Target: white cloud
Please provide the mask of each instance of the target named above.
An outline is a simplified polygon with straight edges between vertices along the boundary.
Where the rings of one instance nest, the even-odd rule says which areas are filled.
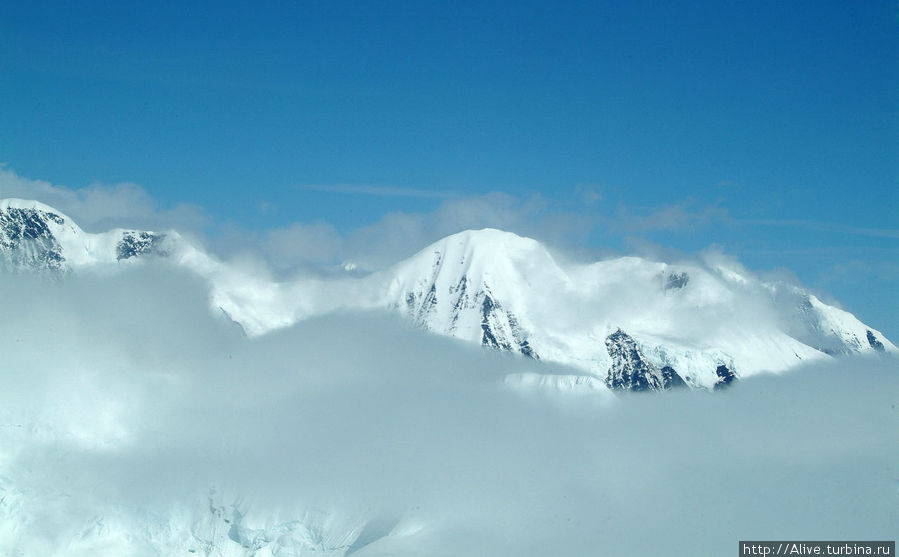
[[[896,271],[883,262],[894,256],[895,249],[878,245],[834,246],[828,243],[800,247],[758,238],[750,232],[761,227],[784,227],[873,238],[894,238],[898,232],[891,229],[855,227],[804,220],[748,220],[731,217],[726,207],[688,199],[665,207],[609,207],[598,187],[587,185],[574,189],[574,196],[581,202],[550,200],[537,195],[526,197],[497,192],[460,198],[455,193],[364,185],[308,186],[337,193],[402,197],[426,195],[443,199],[431,213],[390,212],[368,226],[338,230],[331,222],[299,222],[267,230],[248,230],[229,223],[218,224],[208,240],[202,234],[210,222],[201,208],[184,205],[163,208],[140,186],[128,183],[71,189],[43,181],[26,179],[5,168],[0,168],[0,195],[39,199],[70,215],[88,231],[100,231],[116,226],[157,230],[176,228],[197,244],[212,245],[212,251],[227,260],[237,257],[281,278],[292,275],[332,274],[345,263],[360,273],[387,267],[445,236],[469,228],[495,227],[538,239],[558,252],[582,261],[621,255],[619,249],[670,262],[694,258],[670,247],[686,239],[695,250],[697,241],[710,243],[730,238],[739,243],[752,237],[752,246],[741,250],[741,255],[780,258],[793,254],[809,259],[812,254],[820,254],[819,260],[833,262],[817,277],[806,270],[801,279],[822,288],[832,285],[842,290],[840,297],[851,297],[865,279],[895,283]],[[679,240],[658,245],[660,233],[679,236]],[[262,204],[259,211],[276,211],[274,205]],[[853,260],[852,269],[841,259]]]
[[[619,207],[618,213],[615,217],[603,219],[603,224],[613,231],[632,233],[643,233],[655,231],[681,231],[694,230],[718,223],[729,223],[731,219],[727,210],[719,205],[700,205],[693,201],[688,200],[681,203],[668,206],[654,208],[647,214],[640,212],[635,212],[624,206]]]
[[[266,232],[262,241],[262,247],[268,259],[278,268],[284,270],[294,269],[300,266],[311,263],[331,263],[338,259],[343,248],[343,240],[333,225],[325,223],[304,224],[300,223],[294,223],[287,227],[271,229]]]
[[[181,273],[147,268],[114,277],[83,277],[49,284],[0,275],[4,291],[11,292],[0,328],[0,547],[25,554],[201,554],[217,545],[224,554],[251,555],[238,541],[267,551],[293,540],[292,555],[307,544],[351,546],[360,529],[371,544],[356,555],[541,555],[556,554],[665,555],[728,554],[740,539],[887,539],[899,526],[896,516],[899,446],[895,442],[895,396],[899,381],[895,359],[848,359],[783,375],[751,378],[722,394],[689,392],[624,397],[610,404],[537,391],[523,394],[504,385],[507,373],[546,373],[542,364],[417,332],[385,315],[360,313],[318,319],[251,341],[230,324],[207,313],[203,284]]]
[[[379,268],[409,256],[440,238],[467,229],[496,228],[536,238],[551,244],[569,245],[583,239],[592,228],[588,216],[556,212],[547,200],[539,196],[523,198],[500,192],[492,192],[483,195],[447,200],[431,213],[390,213],[374,224],[355,231],[347,239],[347,257],[357,260],[370,267]]]
[[[341,233],[330,223],[293,223],[287,226],[256,233],[234,228],[226,229],[218,244],[223,250],[232,252],[260,249],[273,268],[282,271],[324,264],[353,263],[363,269],[376,270],[395,263],[443,237],[466,229],[497,228],[537,238],[552,244],[568,245],[585,237],[591,229],[588,217],[555,212],[548,201],[538,196],[523,198],[499,192],[491,192],[484,195],[447,199],[430,213],[390,212],[372,224]]]
[[[153,229],[176,228],[182,230],[193,231],[206,224],[207,218],[202,210],[197,207],[180,203],[170,208],[162,208],[141,186],[131,183],[122,183],[111,185],[95,184],[79,189],[71,189],[44,181],[25,178],[6,168],[0,167],[0,198],[12,198],[35,199],[54,207],[74,219],[84,229],[94,232],[114,227]]]

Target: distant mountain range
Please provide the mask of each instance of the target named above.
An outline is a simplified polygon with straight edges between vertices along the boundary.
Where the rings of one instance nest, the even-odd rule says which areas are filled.
[[[562,371],[552,383],[559,387],[600,383],[613,390],[662,390],[680,387],[719,389],[749,374],[783,371],[806,361],[858,353],[899,352],[892,342],[848,312],[824,303],[800,286],[760,280],[736,265],[713,261],[670,264],[629,256],[586,264],[560,262],[538,241],[495,229],[469,230],[448,236],[386,270],[367,275],[274,282],[253,272],[233,267],[191,244],[175,231],[160,232],[120,229],[94,234],[84,232],[70,217],[37,201],[7,199],[0,202],[0,267],[7,272],[38,272],[59,275],[164,261],[203,276],[210,284],[212,310],[223,312],[251,337],[338,309],[385,309],[394,310],[426,330],[542,361],[552,370],[560,364],[579,370],[582,376]]]

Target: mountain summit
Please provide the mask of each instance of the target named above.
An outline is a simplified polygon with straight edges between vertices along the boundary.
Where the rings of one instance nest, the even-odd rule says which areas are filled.
[[[166,251],[167,235],[147,231],[117,229],[99,234],[86,233],[70,218],[58,210],[36,201],[16,199],[0,199],[0,255],[6,271],[38,271],[66,272],[77,268],[126,260],[139,255],[154,254],[164,255]]]
[[[842,354],[897,350],[881,333],[863,324],[849,313],[826,304],[796,285],[762,282],[735,265],[711,260],[673,265],[634,257],[624,257],[586,264],[560,264],[540,242],[494,229],[461,232],[440,240],[390,270],[385,303],[427,330],[553,363],[564,364],[602,378],[609,388],[628,390],[661,390],[681,385],[713,389],[728,385],[737,377],[765,371],[782,371],[802,362]]]
[[[228,316],[253,336],[337,309],[390,309],[429,331],[541,361],[551,370],[563,365],[599,379],[612,390],[662,390],[680,386],[718,390],[749,374],[784,371],[803,362],[849,354],[899,351],[888,339],[847,312],[824,303],[799,286],[761,281],[738,265],[721,258],[672,264],[635,257],[623,257],[585,264],[559,261],[538,241],[495,229],[468,230],[443,238],[393,267],[368,276],[276,282],[237,270],[194,247],[172,231],[164,233],[119,229],[97,234],[85,233],[67,215],[36,201],[0,200],[0,259],[5,270],[61,273],[162,257],[209,280],[213,309]]]
[[[494,229],[464,231],[441,240],[394,267],[387,294],[388,304],[404,313],[416,323],[429,330],[496,348],[518,352],[539,360],[539,355],[530,345],[528,339],[535,324],[528,322],[528,305],[542,294],[539,289],[554,281],[565,283],[566,276],[545,248],[537,241]],[[539,278],[543,283],[535,287],[534,281]]]

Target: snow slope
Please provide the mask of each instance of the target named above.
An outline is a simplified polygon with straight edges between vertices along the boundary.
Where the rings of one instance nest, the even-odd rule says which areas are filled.
[[[177,233],[174,238],[149,231],[117,229],[98,234],[85,233],[71,218],[53,208],[36,201],[16,199],[0,200],[0,251],[8,268],[14,269],[21,268],[63,271],[130,260],[136,256],[151,254],[165,255],[168,249],[177,239]]]
[[[794,287],[766,284],[740,270],[696,263],[673,265],[629,256],[590,264],[559,264],[539,242],[495,229],[461,232],[443,239],[391,269],[386,303],[428,330],[535,358],[571,366],[606,379],[608,385],[630,389],[664,389],[663,368],[669,368],[690,385],[711,388],[722,382],[718,369],[721,365],[743,376],[765,371],[782,371],[804,361],[830,358],[828,354],[897,350],[880,332],[870,328],[847,312],[822,303],[817,298]],[[785,304],[781,292],[789,288],[794,295],[793,305]],[[623,375],[634,376],[634,368],[639,368],[639,381],[623,380]]]
[[[86,233],[66,215],[39,202],[11,199],[0,201],[0,254],[7,271],[37,270],[54,273],[115,268],[156,258],[187,269],[209,281],[211,308],[236,322],[252,337],[339,309],[391,309],[428,331],[543,361],[551,371],[555,363],[600,379],[608,388],[630,390],[660,390],[679,385],[711,389],[755,373],[784,371],[803,362],[830,359],[833,355],[899,351],[892,342],[848,312],[829,305],[797,286],[763,282],[737,265],[711,259],[672,264],[628,256],[586,264],[560,262],[538,241],[495,229],[468,230],[443,238],[393,267],[367,276],[278,282],[257,270],[228,265],[190,244],[174,231],[164,233],[119,229],[97,234]]]

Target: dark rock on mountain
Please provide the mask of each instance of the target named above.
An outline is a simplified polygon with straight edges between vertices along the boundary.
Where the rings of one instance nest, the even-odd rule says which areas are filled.
[[[0,260],[6,271],[32,270],[60,272],[65,271],[63,249],[49,228],[50,222],[61,226],[64,222],[62,217],[54,213],[34,208],[7,207],[0,211]]]
[[[151,232],[139,231],[125,231],[122,236],[122,240],[116,245],[116,252],[117,260],[130,259],[128,258],[151,253],[158,253],[161,255],[166,255],[160,249],[161,244],[165,238],[165,234],[155,234]]]
[[[665,366],[660,370],[648,360],[644,356],[633,338],[619,329],[607,337],[605,342],[612,364],[606,375],[605,384],[613,390],[644,391],[649,390],[664,390],[676,387],[687,387],[686,383],[671,366]]]
[[[885,349],[883,344],[879,341],[871,330],[867,330],[866,335],[869,345],[877,351],[880,352],[884,352]]]
[[[729,387],[737,378],[736,374],[725,365],[719,365],[716,370],[716,376],[719,378],[714,386],[714,390],[720,390]]]

